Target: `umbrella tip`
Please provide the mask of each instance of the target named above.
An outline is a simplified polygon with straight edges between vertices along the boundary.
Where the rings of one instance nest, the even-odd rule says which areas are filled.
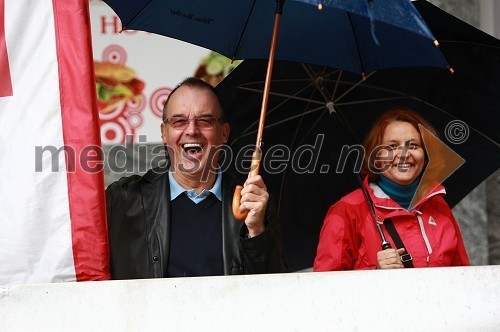
[[[317,7],[320,12],[323,8],[322,2],[321,4],[320,2],[317,6]]]
[[[451,74],[454,74],[455,71],[454,70],[451,66],[448,66],[448,69]]]
[[[362,72],[361,76],[362,74],[362,79],[364,83],[366,80],[366,76],[365,72]]]
[[[437,47],[439,47],[439,42],[436,40],[434,40],[434,45]]]

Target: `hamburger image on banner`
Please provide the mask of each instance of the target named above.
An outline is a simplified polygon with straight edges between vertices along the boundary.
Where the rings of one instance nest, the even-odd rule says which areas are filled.
[[[136,72],[132,69],[123,65],[109,62],[104,62],[94,61],[95,76],[96,84],[97,96],[99,111],[104,114],[108,113],[120,105],[124,105],[127,101],[139,99],[141,98],[141,94],[145,86],[144,82],[137,78]]]

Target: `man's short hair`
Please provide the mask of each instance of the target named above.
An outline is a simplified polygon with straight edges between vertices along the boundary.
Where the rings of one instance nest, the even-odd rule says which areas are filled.
[[[167,115],[167,107],[171,97],[180,87],[185,86],[192,87],[196,87],[210,91],[216,96],[220,109],[221,114],[220,118],[222,122],[226,122],[226,119],[223,106],[222,101],[219,95],[213,86],[206,82],[198,78],[192,77],[188,77],[178,84],[171,92],[167,98],[163,108],[163,113],[162,120],[165,124]]]

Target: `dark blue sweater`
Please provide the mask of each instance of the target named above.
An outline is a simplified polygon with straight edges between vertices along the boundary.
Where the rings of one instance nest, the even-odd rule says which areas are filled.
[[[222,236],[222,203],[212,194],[197,205],[183,193],[171,202],[171,215],[170,244],[168,270],[168,277],[182,277],[223,275]]]

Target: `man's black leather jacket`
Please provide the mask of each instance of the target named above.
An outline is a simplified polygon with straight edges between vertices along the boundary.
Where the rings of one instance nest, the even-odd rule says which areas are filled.
[[[110,246],[110,270],[112,279],[134,279],[167,277],[170,234],[170,215],[169,211],[170,193],[167,166],[152,169],[143,176],[134,175],[122,178],[109,186],[106,191],[108,227]],[[223,265],[225,275],[286,272],[286,269],[282,254],[282,239],[275,208],[269,202],[266,214],[266,229],[261,235],[246,239],[247,229],[244,223],[235,220],[232,214],[231,204],[235,181],[224,174],[222,180],[222,198]]]

